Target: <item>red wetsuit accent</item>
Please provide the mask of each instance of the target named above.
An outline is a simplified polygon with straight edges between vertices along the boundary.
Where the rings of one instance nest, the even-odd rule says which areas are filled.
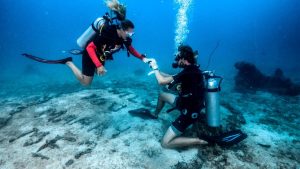
[[[139,52],[134,49],[132,45],[131,44],[128,48],[128,51],[134,56],[142,60],[145,58],[144,56],[139,53]]]
[[[86,48],[86,49],[88,53],[88,54],[97,68],[103,66],[99,59],[98,58],[96,52],[97,47],[96,46],[94,43],[95,42],[90,42],[92,43],[89,43],[87,47]]]
[[[98,58],[96,52],[97,47],[96,46],[94,43],[95,42],[91,42],[87,47],[86,49],[88,53],[88,54],[97,68],[103,66],[99,59]],[[136,50],[134,49],[132,45],[131,44],[128,48],[128,51],[134,56],[142,60],[145,58],[145,57]]]

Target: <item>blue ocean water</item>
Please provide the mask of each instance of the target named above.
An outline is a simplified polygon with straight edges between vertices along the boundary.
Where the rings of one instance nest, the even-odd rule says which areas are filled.
[[[127,5],[127,18],[134,22],[135,30],[133,45],[138,51],[156,59],[161,71],[174,74],[179,71],[171,68],[176,48],[180,43],[187,44],[199,52],[198,62],[203,70],[214,70],[216,74],[224,77],[221,94],[221,110],[226,129],[238,128],[243,130],[250,137],[231,149],[206,148],[177,150],[167,150],[161,147],[160,142],[166,130],[179,113],[160,113],[158,121],[146,120],[130,116],[127,111],[142,107],[155,109],[158,92],[161,90],[153,76],[146,76],[150,70],[149,66],[132,56],[128,58],[125,50],[114,55],[114,60],[106,63],[107,74],[102,77],[96,76],[91,87],[82,87],[67,66],[44,64],[33,61],[20,54],[27,53],[49,59],[59,59],[69,56],[69,49],[79,49],[76,43],[77,38],[83,33],[96,18],[108,12],[103,0],[68,0],[64,1],[52,0],[0,0],[0,136],[0,154],[0,168],[56,168],[60,167],[81,168],[197,168],[298,168],[300,164],[299,119],[299,95],[295,97],[278,95],[281,89],[259,90],[255,93],[244,93],[233,90],[237,71],[234,67],[235,62],[244,61],[252,63],[266,75],[272,75],[276,68],[281,68],[286,76],[296,83],[300,83],[299,67],[300,57],[300,0],[147,0],[119,0]],[[81,56],[72,56],[75,64],[81,69]],[[188,130],[187,134],[195,136],[200,133]],[[11,161],[11,156],[17,157]],[[215,48],[213,55],[209,56]]]
[[[206,67],[209,60],[208,56],[219,41],[220,45],[214,55],[210,65],[211,69],[223,72],[229,76],[233,73],[233,64],[237,61],[245,60],[256,64],[262,69],[270,73],[276,68],[280,67],[289,74],[294,77],[299,69],[298,65],[300,52],[299,43],[300,36],[299,31],[300,26],[299,13],[300,2],[296,0],[269,0],[263,1],[257,0],[251,1],[235,0],[217,1],[203,0],[199,1],[192,1],[187,11],[187,21],[186,26],[189,31],[184,42],[200,52],[199,63]],[[40,2],[32,0],[22,0],[18,1],[1,1],[1,13],[0,17],[1,29],[0,35],[1,39],[0,47],[1,51],[1,72],[13,76],[22,72],[27,65],[31,64],[39,67],[40,71],[45,71],[57,75],[67,71],[63,68],[36,64],[20,56],[20,53],[26,52],[47,58],[60,58],[67,55],[61,51],[77,48],[76,40],[95,18],[104,14],[107,10],[102,0],[92,0],[87,2],[82,0],[68,1],[61,1],[45,0]],[[136,27],[133,45],[139,51],[157,59],[167,71],[174,57],[175,45],[174,39],[177,26],[176,16],[180,7],[175,1],[158,0],[154,1],[141,1],[127,0],[123,2],[127,5],[127,17],[133,21]],[[131,65],[141,66],[134,58],[127,59],[125,51],[117,55],[113,68],[119,67],[123,69]],[[80,56],[74,59],[80,66]],[[9,73],[12,69],[15,73]]]

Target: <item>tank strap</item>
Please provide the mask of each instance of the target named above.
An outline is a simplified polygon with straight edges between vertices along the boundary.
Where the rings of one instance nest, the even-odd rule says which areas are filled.
[[[101,32],[94,26],[93,22],[91,25],[93,30],[97,33],[99,34]]]

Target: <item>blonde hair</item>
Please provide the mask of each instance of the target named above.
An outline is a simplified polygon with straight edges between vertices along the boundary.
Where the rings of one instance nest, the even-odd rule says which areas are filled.
[[[123,17],[125,20],[126,14],[126,7],[123,3],[122,5],[118,0],[106,0],[105,3],[108,8],[113,11],[117,13]]]

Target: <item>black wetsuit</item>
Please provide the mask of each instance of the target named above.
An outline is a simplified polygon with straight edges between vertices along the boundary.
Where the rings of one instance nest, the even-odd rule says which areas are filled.
[[[104,26],[101,32],[101,34],[97,34],[93,41],[89,43],[87,44],[89,44],[83,54],[82,61],[82,70],[83,74],[89,76],[93,76],[96,68],[97,67],[91,58],[92,57],[97,57],[98,59],[101,63],[101,65],[105,65],[105,60],[111,60],[113,59],[112,55],[106,56],[104,61],[99,59],[99,57],[103,55],[103,51],[109,51],[117,46],[121,46],[122,47],[118,50],[114,52],[114,53],[118,51],[123,48],[126,47],[128,51],[136,57],[143,60],[143,56],[136,51],[132,46],[131,44],[132,40],[131,38],[126,38],[128,39],[124,40],[118,35],[117,30],[118,29],[117,25],[107,25],[105,26]],[[96,55],[98,56],[90,56],[88,53],[88,47],[92,42],[96,49]],[[102,48],[105,46],[105,49]]]
[[[174,76],[173,77],[174,81],[173,83],[181,84],[181,89],[177,92],[179,92],[179,95],[176,100],[176,107],[181,111],[181,115],[172,123],[172,126],[180,132],[182,132],[190,125],[197,121],[199,114],[201,110],[204,106],[204,84],[203,77],[201,71],[198,66],[194,65],[190,65],[190,66],[185,67],[181,72]]]

